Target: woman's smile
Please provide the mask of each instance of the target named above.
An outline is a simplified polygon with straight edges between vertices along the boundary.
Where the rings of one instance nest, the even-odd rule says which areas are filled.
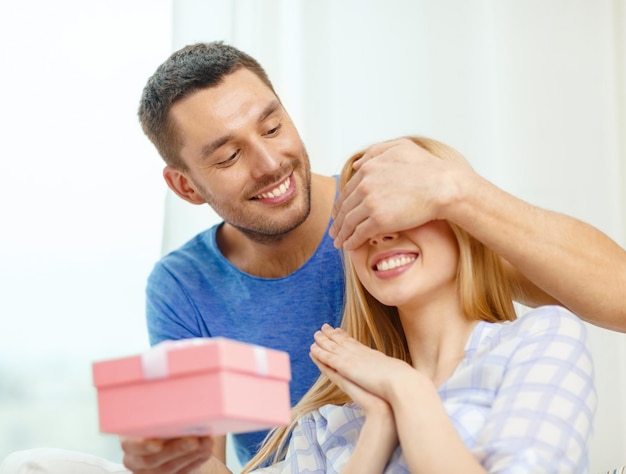
[[[377,277],[383,279],[392,278],[408,270],[412,264],[416,261],[420,253],[401,250],[396,250],[378,255],[374,258],[371,267]]]

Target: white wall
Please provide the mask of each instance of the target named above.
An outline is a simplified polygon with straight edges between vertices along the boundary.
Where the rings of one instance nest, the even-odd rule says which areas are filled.
[[[169,0],[109,0],[100,2],[73,0],[0,1],[1,105],[0,130],[0,460],[14,450],[44,446],[91,452],[117,461],[121,456],[116,436],[98,434],[95,394],[91,379],[91,361],[134,353],[149,347],[144,320],[144,291],[146,276],[160,254],[164,195],[160,161],[139,127],[135,112],[145,80],[170,51],[171,17]]]
[[[626,201],[623,189],[626,182],[625,90],[626,8],[621,0],[550,0],[506,1],[484,0],[395,0],[391,2],[372,0],[268,0],[261,2],[251,0],[175,1],[174,48],[196,41],[222,39],[244,49],[263,63],[304,138],[316,172],[337,173],[346,157],[364,145],[405,134],[422,134],[443,140],[465,154],[482,175],[529,202],[583,219],[595,225],[624,246],[626,238]],[[626,336],[590,327],[600,399],[595,438],[591,450],[591,473],[626,461],[626,356]],[[218,219],[207,207],[192,208],[169,195],[164,250],[175,247]]]

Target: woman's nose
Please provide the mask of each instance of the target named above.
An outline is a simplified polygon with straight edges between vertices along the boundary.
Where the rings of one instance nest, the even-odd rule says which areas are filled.
[[[379,234],[371,238],[370,239],[369,241],[371,245],[377,245],[381,243],[389,242],[394,240],[398,237],[398,233],[385,233],[383,234]]]

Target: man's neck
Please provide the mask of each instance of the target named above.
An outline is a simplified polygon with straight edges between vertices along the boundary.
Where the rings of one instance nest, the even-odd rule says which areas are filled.
[[[226,258],[235,266],[246,273],[263,278],[278,278],[286,276],[296,271],[309,260],[318,247],[327,231],[335,195],[335,182],[333,178],[312,174],[311,191],[311,210],[309,215],[301,225],[279,238],[274,242],[260,242],[251,238],[229,224],[225,224],[218,230],[218,246]]]

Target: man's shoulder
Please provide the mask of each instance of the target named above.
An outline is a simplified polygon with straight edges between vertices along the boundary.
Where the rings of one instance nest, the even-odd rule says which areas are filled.
[[[215,240],[216,230],[222,224],[218,224],[200,232],[175,249],[169,251],[161,257],[159,261],[175,260],[181,258],[189,258],[199,254],[213,253],[216,247]]]
[[[155,264],[151,273],[151,279],[163,273],[176,273],[193,271],[205,267],[215,265],[215,262],[219,257],[215,240],[215,232],[218,226],[217,225],[199,233],[177,248],[168,252],[159,259]]]

